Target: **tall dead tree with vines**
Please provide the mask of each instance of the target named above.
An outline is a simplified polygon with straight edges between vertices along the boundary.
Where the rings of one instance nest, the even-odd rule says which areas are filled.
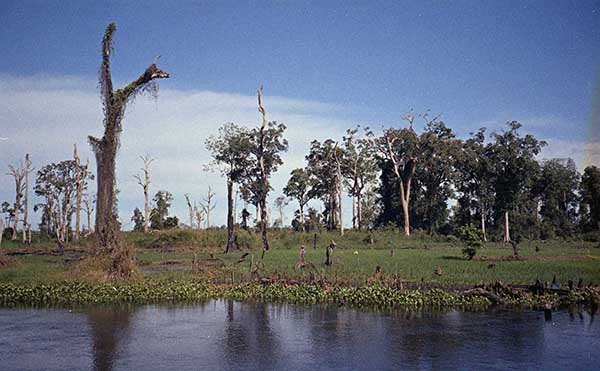
[[[111,73],[110,59],[112,51],[112,41],[117,26],[111,22],[106,29],[102,42],[102,62],[100,70],[99,80],[104,113],[104,134],[102,138],[97,138],[92,136],[88,138],[96,157],[97,167],[97,188],[96,221],[95,226],[97,242],[100,249],[113,255],[113,265],[110,274],[114,276],[127,276],[128,272],[121,270],[128,259],[125,253],[119,235],[119,226],[117,218],[116,201],[116,177],[115,173],[116,157],[120,142],[119,138],[122,131],[122,122],[127,104],[132,101],[134,97],[149,90],[156,96],[158,90],[157,79],[168,78],[169,74],[159,69],[155,60],[137,79],[120,89],[114,90]]]

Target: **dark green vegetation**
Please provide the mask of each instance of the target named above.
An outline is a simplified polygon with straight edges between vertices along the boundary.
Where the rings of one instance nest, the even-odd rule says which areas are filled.
[[[55,246],[52,242],[36,242],[27,249],[10,241],[2,248],[12,261],[10,265],[0,269],[0,296],[5,303],[49,304],[123,302],[187,301],[221,297],[242,300],[284,301],[298,303],[339,303],[357,306],[391,307],[405,305],[428,305],[447,306],[485,304],[491,301],[480,293],[468,294],[468,290],[477,285],[491,285],[498,281],[518,285],[533,285],[536,280],[551,283],[555,274],[561,287],[567,289],[569,279],[576,286],[581,278],[584,287],[600,281],[600,249],[595,248],[597,243],[581,241],[523,242],[520,248],[521,260],[506,260],[514,255],[509,244],[486,243],[474,260],[467,260],[462,253],[463,243],[453,238],[434,239],[425,235],[403,236],[399,230],[391,229],[375,233],[348,231],[342,239],[333,232],[317,233],[317,249],[312,249],[314,234],[280,230],[270,230],[272,246],[261,261],[261,235],[241,231],[237,241],[244,249],[227,254],[221,252],[227,240],[226,230],[213,229],[200,231],[178,230],[148,233],[136,232],[124,233],[124,240],[135,249],[135,257],[141,274],[137,280],[113,284],[90,272],[96,268],[85,259],[86,242],[79,246],[67,244],[64,256],[53,253]],[[535,296],[528,293],[514,297],[508,294],[503,302],[537,306],[547,302],[557,304],[561,299],[556,295]],[[336,238],[337,245],[333,253],[333,267],[324,267],[325,247],[331,238]],[[301,243],[307,247],[305,269],[296,267]],[[572,294],[573,301],[587,302],[589,298],[584,289]]]

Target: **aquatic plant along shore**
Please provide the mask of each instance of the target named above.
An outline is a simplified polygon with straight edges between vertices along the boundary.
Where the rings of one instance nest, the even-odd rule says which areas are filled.
[[[179,302],[194,302],[220,298],[244,301],[277,302],[300,304],[334,304],[339,306],[380,308],[385,309],[408,307],[454,307],[471,306],[484,307],[495,304],[527,307],[532,308],[556,307],[569,304],[582,304],[597,308],[600,298],[600,289],[589,287],[571,290],[548,290],[544,292],[501,285],[484,286],[462,291],[448,291],[440,289],[418,290],[403,290],[377,285],[354,287],[275,283],[250,283],[235,285],[217,285],[204,282],[184,281],[167,281],[143,280],[138,282],[114,284],[94,284],[78,282],[67,282],[56,284],[17,285],[10,283],[0,283],[0,304],[4,306],[29,305],[40,306],[50,305],[107,304],[132,303],[139,304]]]

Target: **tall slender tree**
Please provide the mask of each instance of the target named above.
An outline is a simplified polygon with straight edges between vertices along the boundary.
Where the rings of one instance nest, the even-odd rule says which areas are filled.
[[[73,238],[76,242],[80,240],[81,226],[81,211],[82,201],[83,195],[87,187],[87,182],[89,174],[89,158],[86,162],[86,166],[81,166],[80,159],[78,155],[77,146],[78,145],[74,144],[74,160],[78,171],[76,175],[76,196],[75,207],[76,225]]]
[[[23,243],[31,244],[31,227],[29,221],[29,174],[35,169],[31,168],[32,163],[30,159],[29,154],[26,154],[24,166],[23,170],[24,174],[24,205],[23,228],[22,239]]]
[[[122,122],[127,104],[138,94],[150,90],[156,95],[158,87],[155,80],[169,77],[169,74],[159,69],[155,61],[136,79],[121,89],[114,90],[113,86],[110,61],[112,52],[112,41],[117,26],[111,22],[106,29],[102,42],[102,61],[99,78],[101,95],[104,111],[104,134],[102,138],[98,138],[91,136],[88,139],[96,156],[97,172],[96,232],[98,245],[102,250],[112,253],[113,259],[110,275],[114,277],[127,276],[131,273],[127,267],[131,266],[131,257],[122,247],[119,235],[119,226],[116,207],[116,157],[120,142],[119,138],[122,131]]]
[[[263,252],[269,250],[269,245],[267,233],[268,216],[267,215],[267,199],[270,188],[269,179],[272,173],[276,171],[278,167],[282,162],[280,152],[287,150],[288,146],[287,140],[282,137],[285,130],[285,125],[274,122],[267,122],[266,115],[266,111],[263,105],[262,96],[263,91],[262,86],[257,90],[258,108],[262,119],[260,127],[253,129],[249,132],[250,146],[250,152],[254,165],[247,168],[244,177],[244,181],[242,185],[247,194],[252,194],[260,210],[260,224]]]

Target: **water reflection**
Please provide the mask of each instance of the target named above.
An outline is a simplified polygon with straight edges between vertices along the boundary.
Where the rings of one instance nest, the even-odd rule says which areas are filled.
[[[100,307],[87,310],[87,317],[91,333],[93,348],[93,368],[96,370],[112,370],[115,362],[121,350],[126,346],[130,331],[130,323],[135,310],[133,307],[112,306],[114,307]]]
[[[600,325],[585,309],[577,307],[554,313],[552,322],[544,321],[542,312],[496,310],[477,313],[456,311],[410,311],[390,313],[379,313],[332,307],[252,304],[227,301],[211,301],[206,303],[184,306],[106,307],[81,311],[0,309],[0,369],[96,369],[100,370],[121,369],[209,369],[247,370],[296,369],[400,369],[405,368],[436,369],[523,368],[594,369],[600,360]]]
[[[276,367],[276,361],[280,358],[278,353],[280,348],[277,337],[271,328],[269,307],[261,304],[243,303],[238,303],[228,300],[225,304],[227,308],[226,322],[224,326],[223,345],[223,357],[228,369],[238,368],[242,366],[249,367],[256,367],[262,369],[271,369]]]

